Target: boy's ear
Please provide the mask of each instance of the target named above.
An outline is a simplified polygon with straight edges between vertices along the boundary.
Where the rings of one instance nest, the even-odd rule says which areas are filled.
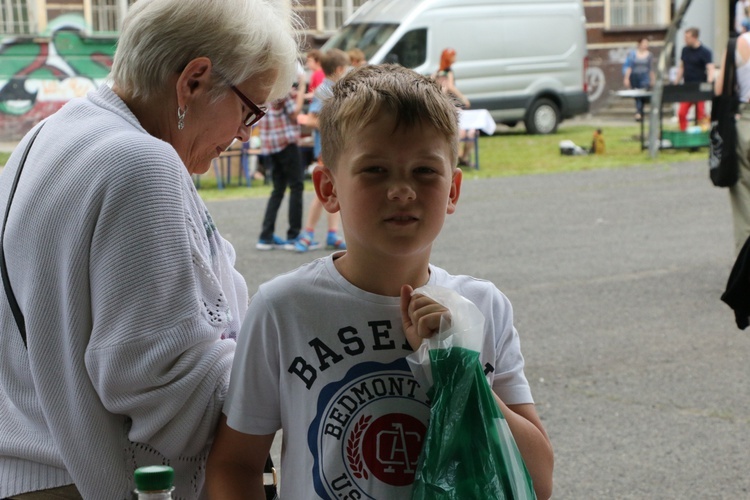
[[[181,107],[186,104],[198,94],[202,92],[207,92],[210,87],[212,68],[212,61],[206,57],[199,57],[190,61],[179,75],[176,85],[178,104]]]
[[[458,200],[460,196],[462,177],[462,171],[460,168],[456,168],[452,175],[451,185],[446,214],[454,214]]]
[[[321,202],[326,211],[330,213],[338,212],[340,208],[337,195],[335,183],[335,178],[330,170],[325,166],[318,164],[314,169],[312,173],[312,179],[317,197]]]

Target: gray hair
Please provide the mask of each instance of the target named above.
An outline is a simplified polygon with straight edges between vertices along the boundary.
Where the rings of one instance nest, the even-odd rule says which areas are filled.
[[[216,71],[232,84],[238,84],[269,69],[278,69],[279,77],[268,99],[284,96],[296,79],[296,68],[298,53],[299,20],[292,10],[290,0],[138,0],[128,9],[118,42],[110,77],[116,86],[131,97],[148,100],[161,94],[169,77],[185,68],[190,61],[198,57],[210,58]]]
[[[351,136],[352,131],[362,128],[380,113],[384,112],[394,114],[397,129],[400,125],[413,126],[424,123],[433,127],[450,144],[453,167],[456,163],[459,133],[458,122],[458,111],[448,95],[444,93],[440,85],[430,78],[396,64],[380,64],[361,67],[350,72],[334,85],[330,96],[325,100],[319,116],[323,164],[334,170],[339,157],[345,146],[346,138]]]

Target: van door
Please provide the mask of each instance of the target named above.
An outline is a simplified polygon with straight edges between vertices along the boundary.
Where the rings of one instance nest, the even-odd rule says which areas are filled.
[[[407,32],[396,42],[392,49],[388,52],[384,58],[384,62],[399,64],[407,68],[412,69],[417,68],[425,63],[427,58],[427,28],[419,28]]]

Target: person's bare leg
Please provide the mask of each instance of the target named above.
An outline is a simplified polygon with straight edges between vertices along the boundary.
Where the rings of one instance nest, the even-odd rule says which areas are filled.
[[[322,204],[316,195],[313,199],[309,207],[307,220],[304,228],[294,245],[295,252],[305,252],[309,250],[313,244],[314,234],[315,228],[322,214],[323,208]],[[330,224],[330,217],[329,219],[329,226]]]
[[[314,233],[314,230],[322,214],[323,207],[320,201],[317,197],[314,197],[310,205],[305,230]]]
[[[468,148],[469,146],[467,140],[468,135],[466,130],[460,130],[459,133],[459,150],[458,148],[459,165],[465,166],[469,164],[469,152]]]
[[[328,213],[327,216],[328,230],[326,240],[326,246],[330,249],[342,250],[346,249],[346,245],[342,237],[338,233],[338,229],[340,221],[340,215],[337,211],[336,213]]]

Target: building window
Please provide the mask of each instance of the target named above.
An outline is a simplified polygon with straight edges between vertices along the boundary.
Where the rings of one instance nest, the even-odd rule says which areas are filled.
[[[112,33],[119,32],[121,28],[123,19],[128,7],[133,4],[136,0],[91,0],[92,31],[95,33]]]
[[[119,13],[117,4],[117,0],[92,0],[91,4],[92,22],[92,32],[113,32],[118,30],[119,26]]]
[[[609,0],[606,2],[608,26],[612,28],[645,27],[666,26],[669,22],[669,0]]]
[[[35,29],[34,22],[31,16],[31,12],[28,5],[28,0],[0,0],[0,34],[5,35],[12,35],[31,34]]]
[[[323,0],[323,13],[322,20],[323,22],[322,31],[335,31],[361,6],[368,0]]]

